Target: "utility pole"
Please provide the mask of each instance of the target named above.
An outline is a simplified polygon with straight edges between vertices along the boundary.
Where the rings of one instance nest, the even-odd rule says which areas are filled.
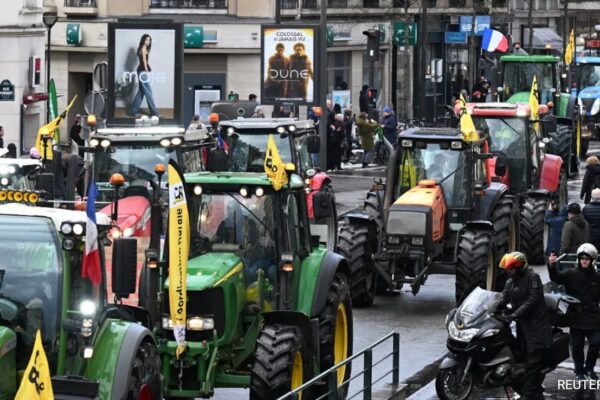
[[[529,4],[528,11],[528,53],[531,54],[533,53],[533,1],[535,0],[528,0],[528,6]]]
[[[319,73],[317,83],[319,97],[317,102],[320,103],[322,112],[320,117],[319,128],[319,132],[321,144],[319,156],[319,162],[320,166],[323,171],[327,171],[327,115],[328,111],[326,105],[328,88],[327,69],[327,0],[321,0],[319,32],[319,52],[318,69]]]
[[[427,102],[426,93],[426,81],[425,74],[427,70],[426,48],[427,42],[427,8],[425,5],[425,1],[421,1],[421,18],[420,31],[418,36],[419,56],[419,70],[417,73],[418,78],[417,80],[419,88],[418,93],[420,93],[420,110],[419,115],[422,119],[426,117]],[[408,42],[404,44],[408,46]],[[407,25],[406,29],[408,29]]]

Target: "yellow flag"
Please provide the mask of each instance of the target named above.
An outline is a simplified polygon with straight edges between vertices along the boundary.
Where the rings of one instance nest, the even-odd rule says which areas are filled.
[[[170,316],[173,326],[173,331],[177,344],[176,355],[178,359],[186,348],[185,338],[187,289],[186,285],[187,273],[187,264],[189,252],[190,231],[189,216],[184,186],[184,181],[179,169],[174,161],[170,161],[168,167],[169,201],[168,233],[169,259],[169,294]]]
[[[36,142],[35,146],[39,152],[41,157],[47,160],[53,160],[53,155],[52,148],[53,144],[52,142],[55,136],[55,132],[62,122],[72,107],[74,103],[77,98],[77,94],[75,96],[64,111],[57,117],[53,120],[38,129],[38,133],[36,138]],[[43,137],[47,138],[46,143],[45,150],[43,144]]]
[[[479,140],[479,136],[475,127],[472,119],[466,108],[466,102],[464,98],[461,93],[459,101],[460,101],[460,127],[463,138],[463,140],[470,142]]]
[[[273,188],[277,191],[281,189],[288,181],[288,177],[285,169],[285,165],[282,161],[272,135],[270,134],[264,164],[265,172],[272,184]]]
[[[539,94],[537,80],[536,76],[534,74],[531,88],[529,102],[531,109],[531,114],[530,119],[535,121],[539,119],[538,111],[539,109]],[[538,122],[533,124],[534,129],[538,130],[537,129]]]
[[[575,47],[574,30],[572,29],[570,33],[569,40],[565,50],[564,58],[565,62],[566,65],[570,65],[572,61],[574,51]]]
[[[20,387],[16,395],[15,400],[53,400],[54,398],[51,382],[51,377],[47,360],[42,343],[40,331],[38,329],[36,336],[34,347],[30,360],[24,372]]]

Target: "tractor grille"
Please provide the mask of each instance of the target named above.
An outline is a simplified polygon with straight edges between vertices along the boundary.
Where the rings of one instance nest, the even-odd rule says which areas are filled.
[[[224,293],[222,288],[216,288],[199,291],[187,291],[188,298],[186,314],[188,318],[193,316],[206,317],[211,317],[214,319],[217,336],[220,337],[224,334],[225,324],[225,314]],[[186,340],[192,341],[213,340],[213,331],[194,331],[186,329]],[[169,303],[168,296],[165,296],[165,307],[163,310],[164,314],[169,314]],[[172,331],[166,331],[168,340],[175,340]]]

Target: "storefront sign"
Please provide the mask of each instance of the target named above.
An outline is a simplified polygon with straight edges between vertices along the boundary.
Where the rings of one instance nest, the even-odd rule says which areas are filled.
[[[475,35],[479,36],[483,35],[483,31],[487,28],[491,27],[491,16],[475,16]],[[473,16],[460,16],[460,32],[464,32],[470,35],[473,33],[472,23],[473,19]]]
[[[445,33],[445,43],[449,44],[456,43],[467,43],[467,36],[466,32],[458,32],[448,31],[446,32]]]
[[[395,22],[393,25],[393,44],[397,46],[403,46],[404,44],[405,29],[406,25],[404,22]],[[417,23],[412,23],[414,24],[409,25],[408,39],[409,45],[416,46],[417,32]]]
[[[197,25],[191,26],[184,26],[184,48],[203,48],[204,35],[203,26]]]
[[[0,101],[14,101],[15,97],[15,93],[14,86],[10,81],[11,80],[3,80],[0,84]]]
[[[585,39],[585,49],[600,49],[600,39]]]

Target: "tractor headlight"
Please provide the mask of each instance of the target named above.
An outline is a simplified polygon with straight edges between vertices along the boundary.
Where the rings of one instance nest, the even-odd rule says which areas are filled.
[[[424,242],[423,237],[412,237],[411,244],[417,246],[422,246]]]
[[[592,115],[596,115],[600,110],[600,98],[597,98],[594,102],[590,111],[591,116]]]
[[[159,142],[161,146],[165,147],[169,147],[171,143],[170,139],[166,138],[161,140],[159,141],[161,142]]]
[[[579,109],[580,116],[581,115],[585,115],[585,108],[583,104],[583,102],[580,97],[577,97],[577,102]]]
[[[91,300],[85,300],[81,301],[79,309],[80,309],[81,314],[85,317],[90,317],[94,315],[95,315],[96,309],[96,303]]]
[[[463,342],[469,342],[480,330],[476,328],[464,329],[458,329],[454,321],[451,321],[448,325],[448,332],[450,337],[455,340]]]
[[[462,149],[463,145],[462,141],[452,141],[451,144],[451,149]]]
[[[215,326],[213,318],[197,317],[191,317],[187,319],[187,329],[190,330],[200,331],[201,330],[213,330]]]
[[[162,320],[162,328],[165,329],[172,330],[173,328],[173,324],[172,320],[168,317],[163,317]]]
[[[73,226],[69,223],[63,223],[60,229],[62,234],[63,233],[64,235],[68,235],[72,233],[73,231]]]
[[[240,195],[243,197],[248,197],[249,193],[248,188],[244,186],[242,186],[239,191]]]
[[[198,196],[202,195],[203,190],[201,185],[195,185],[193,189],[193,193]]]
[[[83,234],[84,232],[84,228],[82,224],[78,223],[77,223],[73,225],[72,230],[75,235],[79,236]]]
[[[74,240],[71,238],[67,238],[63,240],[62,245],[63,250],[70,251],[74,248],[75,244]]]
[[[257,187],[255,190],[255,195],[258,197],[262,197],[264,194],[264,189],[261,187]]]
[[[233,127],[228,127],[227,132],[227,133],[229,136],[235,133],[235,129]]]
[[[109,147],[111,144],[110,140],[106,139],[104,139],[100,141],[100,146],[105,149]]]
[[[393,244],[399,244],[400,242],[400,237],[398,236],[390,236],[388,239],[388,243]]]
[[[295,132],[296,130],[296,126],[294,125],[289,125],[288,127],[288,131],[291,132]]]
[[[94,138],[93,138],[89,140],[89,146],[95,148],[99,146],[100,142],[98,139]]]
[[[286,129],[284,128],[286,127],[281,126],[277,127],[276,132],[277,130],[277,133],[281,134],[285,133]]]
[[[405,148],[409,148],[413,146],[413,141],[408,139],[402,139],[401,144],[402,147]]]
[[[171,145],[176,146],[177,146],[181,145],[182,141],[183,140],[179,137],[176,137],[171,139]]]
[[[81,336],[85,338],[92,336],[93,330],[93,320],[90,318],[84,318],[82,321],[80,332]]]
[[[9,179],[6,177],[4,177],[0,179],[0,185],[4,186],[8,186],[9,184]]]

